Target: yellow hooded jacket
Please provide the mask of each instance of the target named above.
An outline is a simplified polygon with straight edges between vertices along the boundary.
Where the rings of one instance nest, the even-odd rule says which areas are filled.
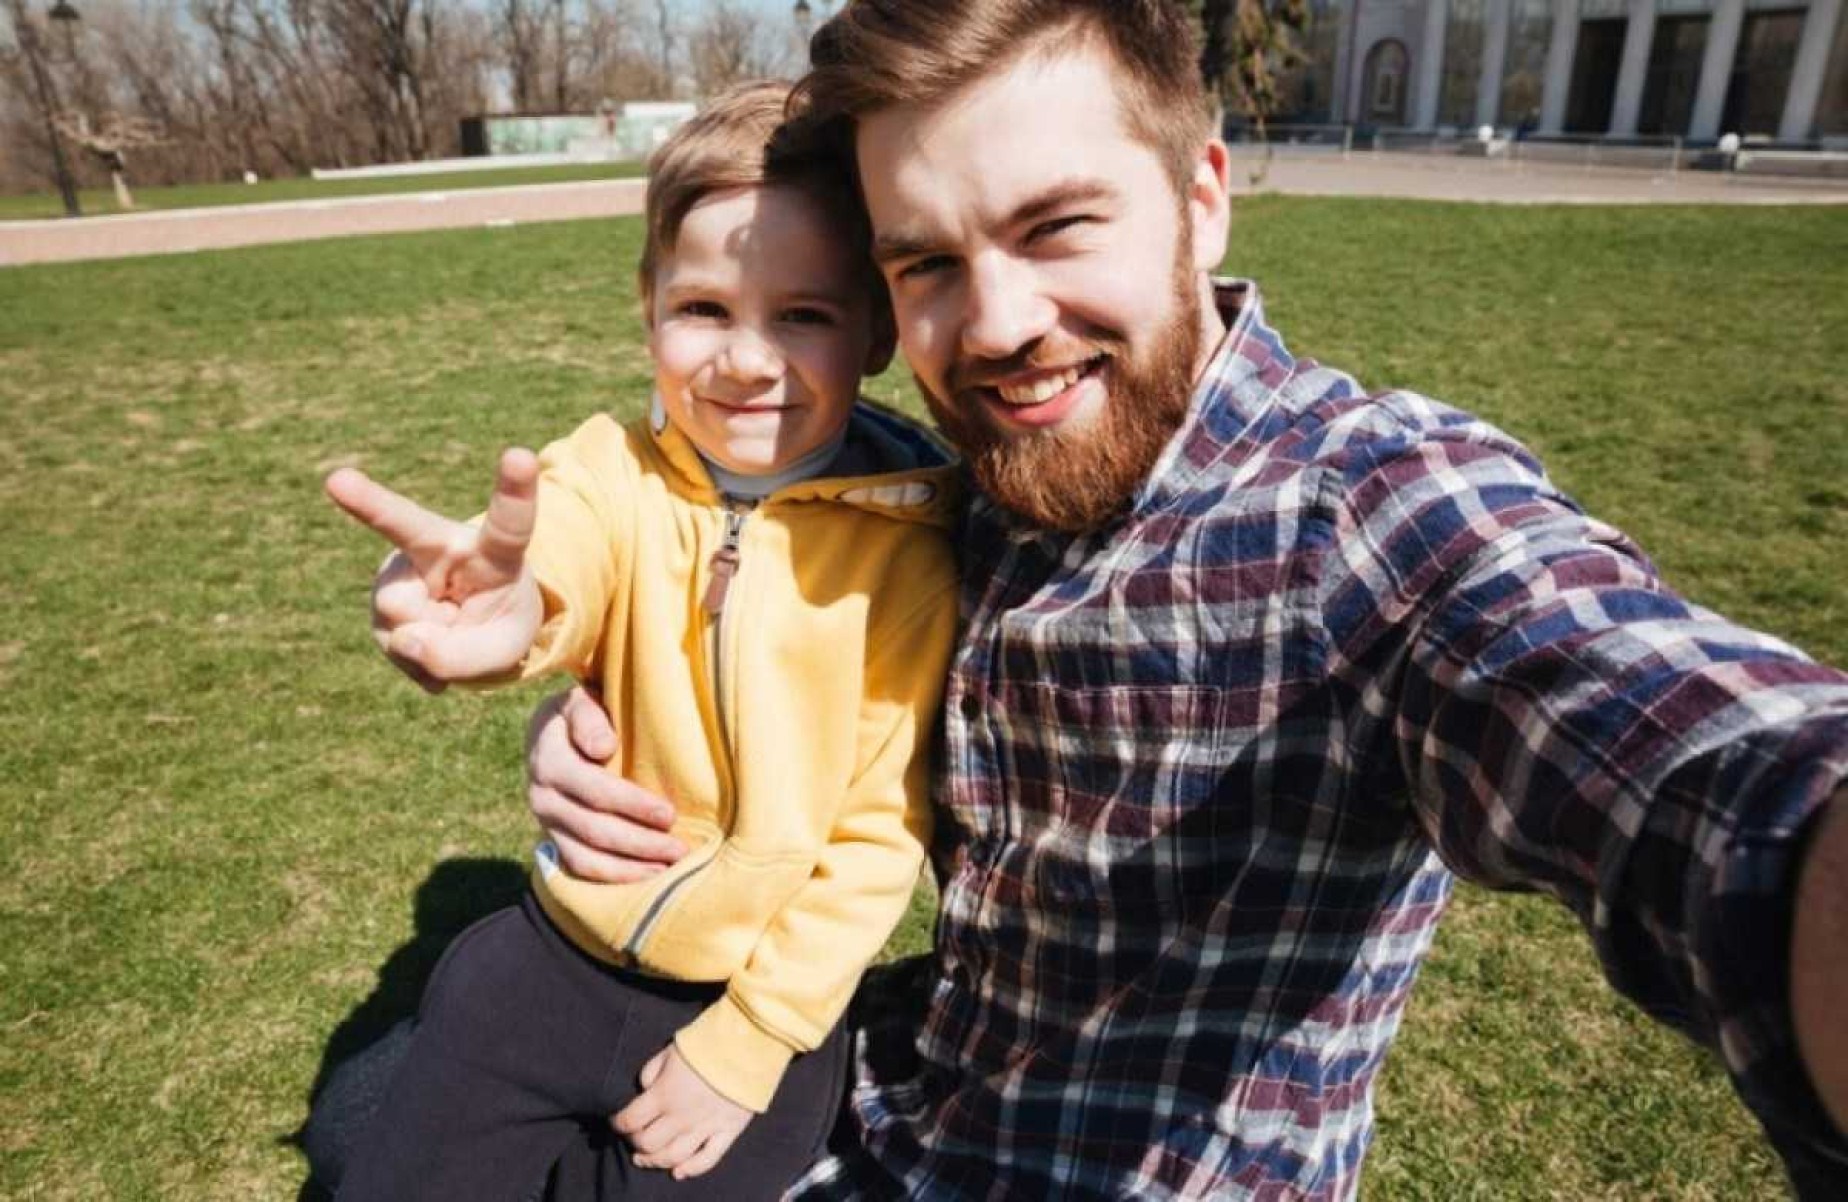
[[[527,677],[562,669],[601,687],[622,747],[612,770],[677,805],[675,832],[692,850],[676,865],[644,882],[608,886],[570,877],[542,847],[534,887],[550,918],[579,945],[601,959],[674,979],[729,982],[724,995],[674,1037],[683,1058],[717,1091],[758,1113],[765,1109],[792,1055],[815,1048],[839,1018],[860,976],[906,911],[929,837],[928,750],[956,625],[955,565],[948,532],[958,504],[958,474],[944,446],[908,420],[862,403],[855,410],[856,434],[877,441],[883,462],[916,465],[860,477],[807,480],[782,488],[747,511],[721,497],[691,443],[672,426],[594,418],[543,452],[537,527],[528,557],[545,597],[546,623],[522,670]]]

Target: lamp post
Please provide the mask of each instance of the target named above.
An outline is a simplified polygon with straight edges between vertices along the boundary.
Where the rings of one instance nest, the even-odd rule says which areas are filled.
[[[81,212],[75,188],[63,151],[61,139],[56,126],[56,114],[59,108],[52,82],[45,69],[35,28],[22,0],[7,0],[20,44],[32,74],[52,154],[56,179],[67,216],[80,218]],[[79,16],[75,8],[64,0],[60,0],[51,10],[50,16],[66,26],[68,36]]]
[[[798,43],[798,52],[806,53],[811,34],[813,10],[808,0],[795,0],[793,8],[793,16]]]

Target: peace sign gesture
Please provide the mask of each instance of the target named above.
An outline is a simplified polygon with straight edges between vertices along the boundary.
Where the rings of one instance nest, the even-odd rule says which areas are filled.
[[[543,621],[543,598],[524,560],[537,514],[538,461],[530,451],[515,448],[502,454],[486,518],[477,526],[458,522],[426,509],[352,468],[335,471],[324,482],[328,495],[351,516],[383,536],[397,548],[380,569],[372,594],[372,629],[381,648],[398,667],[428,691],[439,692],[448,682],[488,680],[514,671],[529,649]]]

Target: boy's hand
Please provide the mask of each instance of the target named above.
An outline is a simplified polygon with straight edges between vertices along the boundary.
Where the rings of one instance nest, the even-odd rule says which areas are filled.
[[[611,1118],[612,1128],[627,1139],[635,1150],[634,1163],[640,1167],[672,1170],[673,1179],[684,1180],[704,1174],[717,1164],[750,1121],[754,1113],[714,1091],[682,1058],[672,1043],[644,1066],[639,1077],[644,1090],[626,1107]]]
[[[543,620],[543,601],[536,583],[524,562],[536,518],[538,463],[532,452],[513,448],[502,455],[486,518],[478,529],[433,513],[353,469],[338,470],[326,479],[326,492],[342,509],[389,540],[398,550],[383,564],[373,586],[372,613],[374,636],[389,659],[426,690],[438,693],[448,682],[488,679],[514,670],[530,648]]]

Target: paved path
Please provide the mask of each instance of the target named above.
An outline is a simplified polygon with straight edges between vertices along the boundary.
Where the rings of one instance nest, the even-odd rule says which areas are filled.
[[[645,181],[630,179],[162,211],[85,219],[0,222],[0,265],[184,252],[274,242],[429,229],[516,224],[640,213]],[[1769,178],[1694,171],[1669,172],[1528,162],[1487,161],[1448,154],[1310,154],[1285,151],[1274,157],[1260,191],[1310,195],[1379,196],[1499,203],[1635,204],[1654,203],[1761,204],[1848,204],[1848,182]],[[1235,149],[1232,166],[1235,189],[1246,194],[1255,155]]]
[[[640,213],[645,182],[638,179],[517,186],[147,212],[80,219],[0,222],[0,265],[185,252],[265,243],[432,229],[504,225]]]
[[[1274,156],[1259,191],[1322,196],[1377,196],[1513,204],[1848,204],[1848,181],[1774,177],[1682,169],[1676,171],[1529,161],[1493,160],[1449,154],[1358,152],[1345,159],[1333,150],[1324,152],[1281,151]],[[1236,191],[1249,193],[1248,175],[1260,156],[1240,146],[1233,151],[1232,176]]]

